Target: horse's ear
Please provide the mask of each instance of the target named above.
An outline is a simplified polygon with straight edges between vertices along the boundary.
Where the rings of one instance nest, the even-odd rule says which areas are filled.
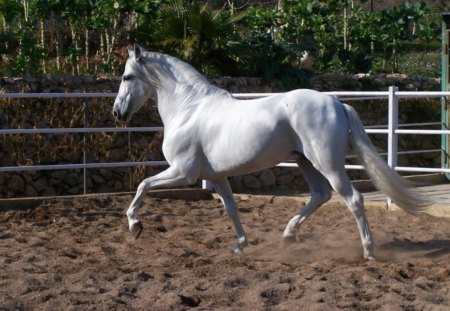
[[[134,48],[130,47],[128,47],[128,53],[129,57],[132,57],[134,54]]]
[[[142,47],[136,44],[134,46],[134,56],[136,61],[139,61],[140,58],[142,53]]]
[[[128,49],[128,53],[129,57],[134,57],[136,61],[140,61],[139,60],[142,54],[142,47],[138,46],[140,45],[135,44],[133,47],[129,47]]]

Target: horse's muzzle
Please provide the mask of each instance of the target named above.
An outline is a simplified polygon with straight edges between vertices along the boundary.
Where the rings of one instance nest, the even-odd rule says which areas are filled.
[[[123,114],[121,113],[119,109],[113,109],[113,115],[117,120],[122,121],[126,121],[128,117],[128,113],[127,112]]]

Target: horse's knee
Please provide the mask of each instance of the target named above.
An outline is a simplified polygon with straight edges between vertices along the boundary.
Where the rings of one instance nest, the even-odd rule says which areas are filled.
[[[140,182],[137,188],[137,193],[140,193],[146,191],[146,189],[150,187],[146,181],[145,180],[141,182]]]
[[[350,203],[350,205],[357,206],[364,206],[364,198],[361,193],[359,193],[356,189],[352,189],[354,190],[348,195],[346,199],[347,199],[348,203]]]
[[[317,201],[317,205],[319,206],[327,202],[331,199],[332,195],[332,193],[330,189],[322,189],[319,191],[314,191],[311,195],[313,199],[314,197]]]
[[[364,198],[362,194],[356,191],[354,193],[353,199],[354,203],[360,206],[363,206],[364,204]]]
[[[362,206],[350,206],[348,207],[351,212],[356,219],[359,219],[365,215],[363,214],[365,214]]]

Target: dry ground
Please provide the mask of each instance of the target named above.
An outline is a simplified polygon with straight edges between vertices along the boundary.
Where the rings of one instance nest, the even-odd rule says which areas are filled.
[[[301,227],[297,243],[288,248],[281,246],[281,235],[286,224],[306,199],[264,196],[247,196],[238,199],[243,222],[251,241],[243,256],[233,255],[229,252],[235,241],[235,232],[217,199],[196,201],[146,198],[140,213],[144,230],[139,240],[134,240],[128,232],[124,213],[131,199],[131,195],[117,196],[80,197],[73,199],[50,199],[33,208],[9,208],[3,205],[0,216],[0,310],[319,310],[450,310],[450,219],[426,215],[412,216],[400,211],[387,211],[378,206],[367,204],[366,210],[376,244],[377,262],[367,262],[362,259],[362,250],[354,220],[341,201],[332,201],[320,209]]]

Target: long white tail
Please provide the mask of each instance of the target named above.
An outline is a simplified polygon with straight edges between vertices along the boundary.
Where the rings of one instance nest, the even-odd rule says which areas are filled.
[[[357,112],[349,105],[343,104],[348,118],[350,130],[350,138],[353,149],[365,168],[369,176],[373,181],[377,189],[383,192],[388,196],[400,207],[406,211],[413,213],[423,211],[428,206],[432,204],[430,200],[424,197],[413,189],[409,188],[408,183],[386,164],[384,160],[379,156],[375,148],[366,133]]]

